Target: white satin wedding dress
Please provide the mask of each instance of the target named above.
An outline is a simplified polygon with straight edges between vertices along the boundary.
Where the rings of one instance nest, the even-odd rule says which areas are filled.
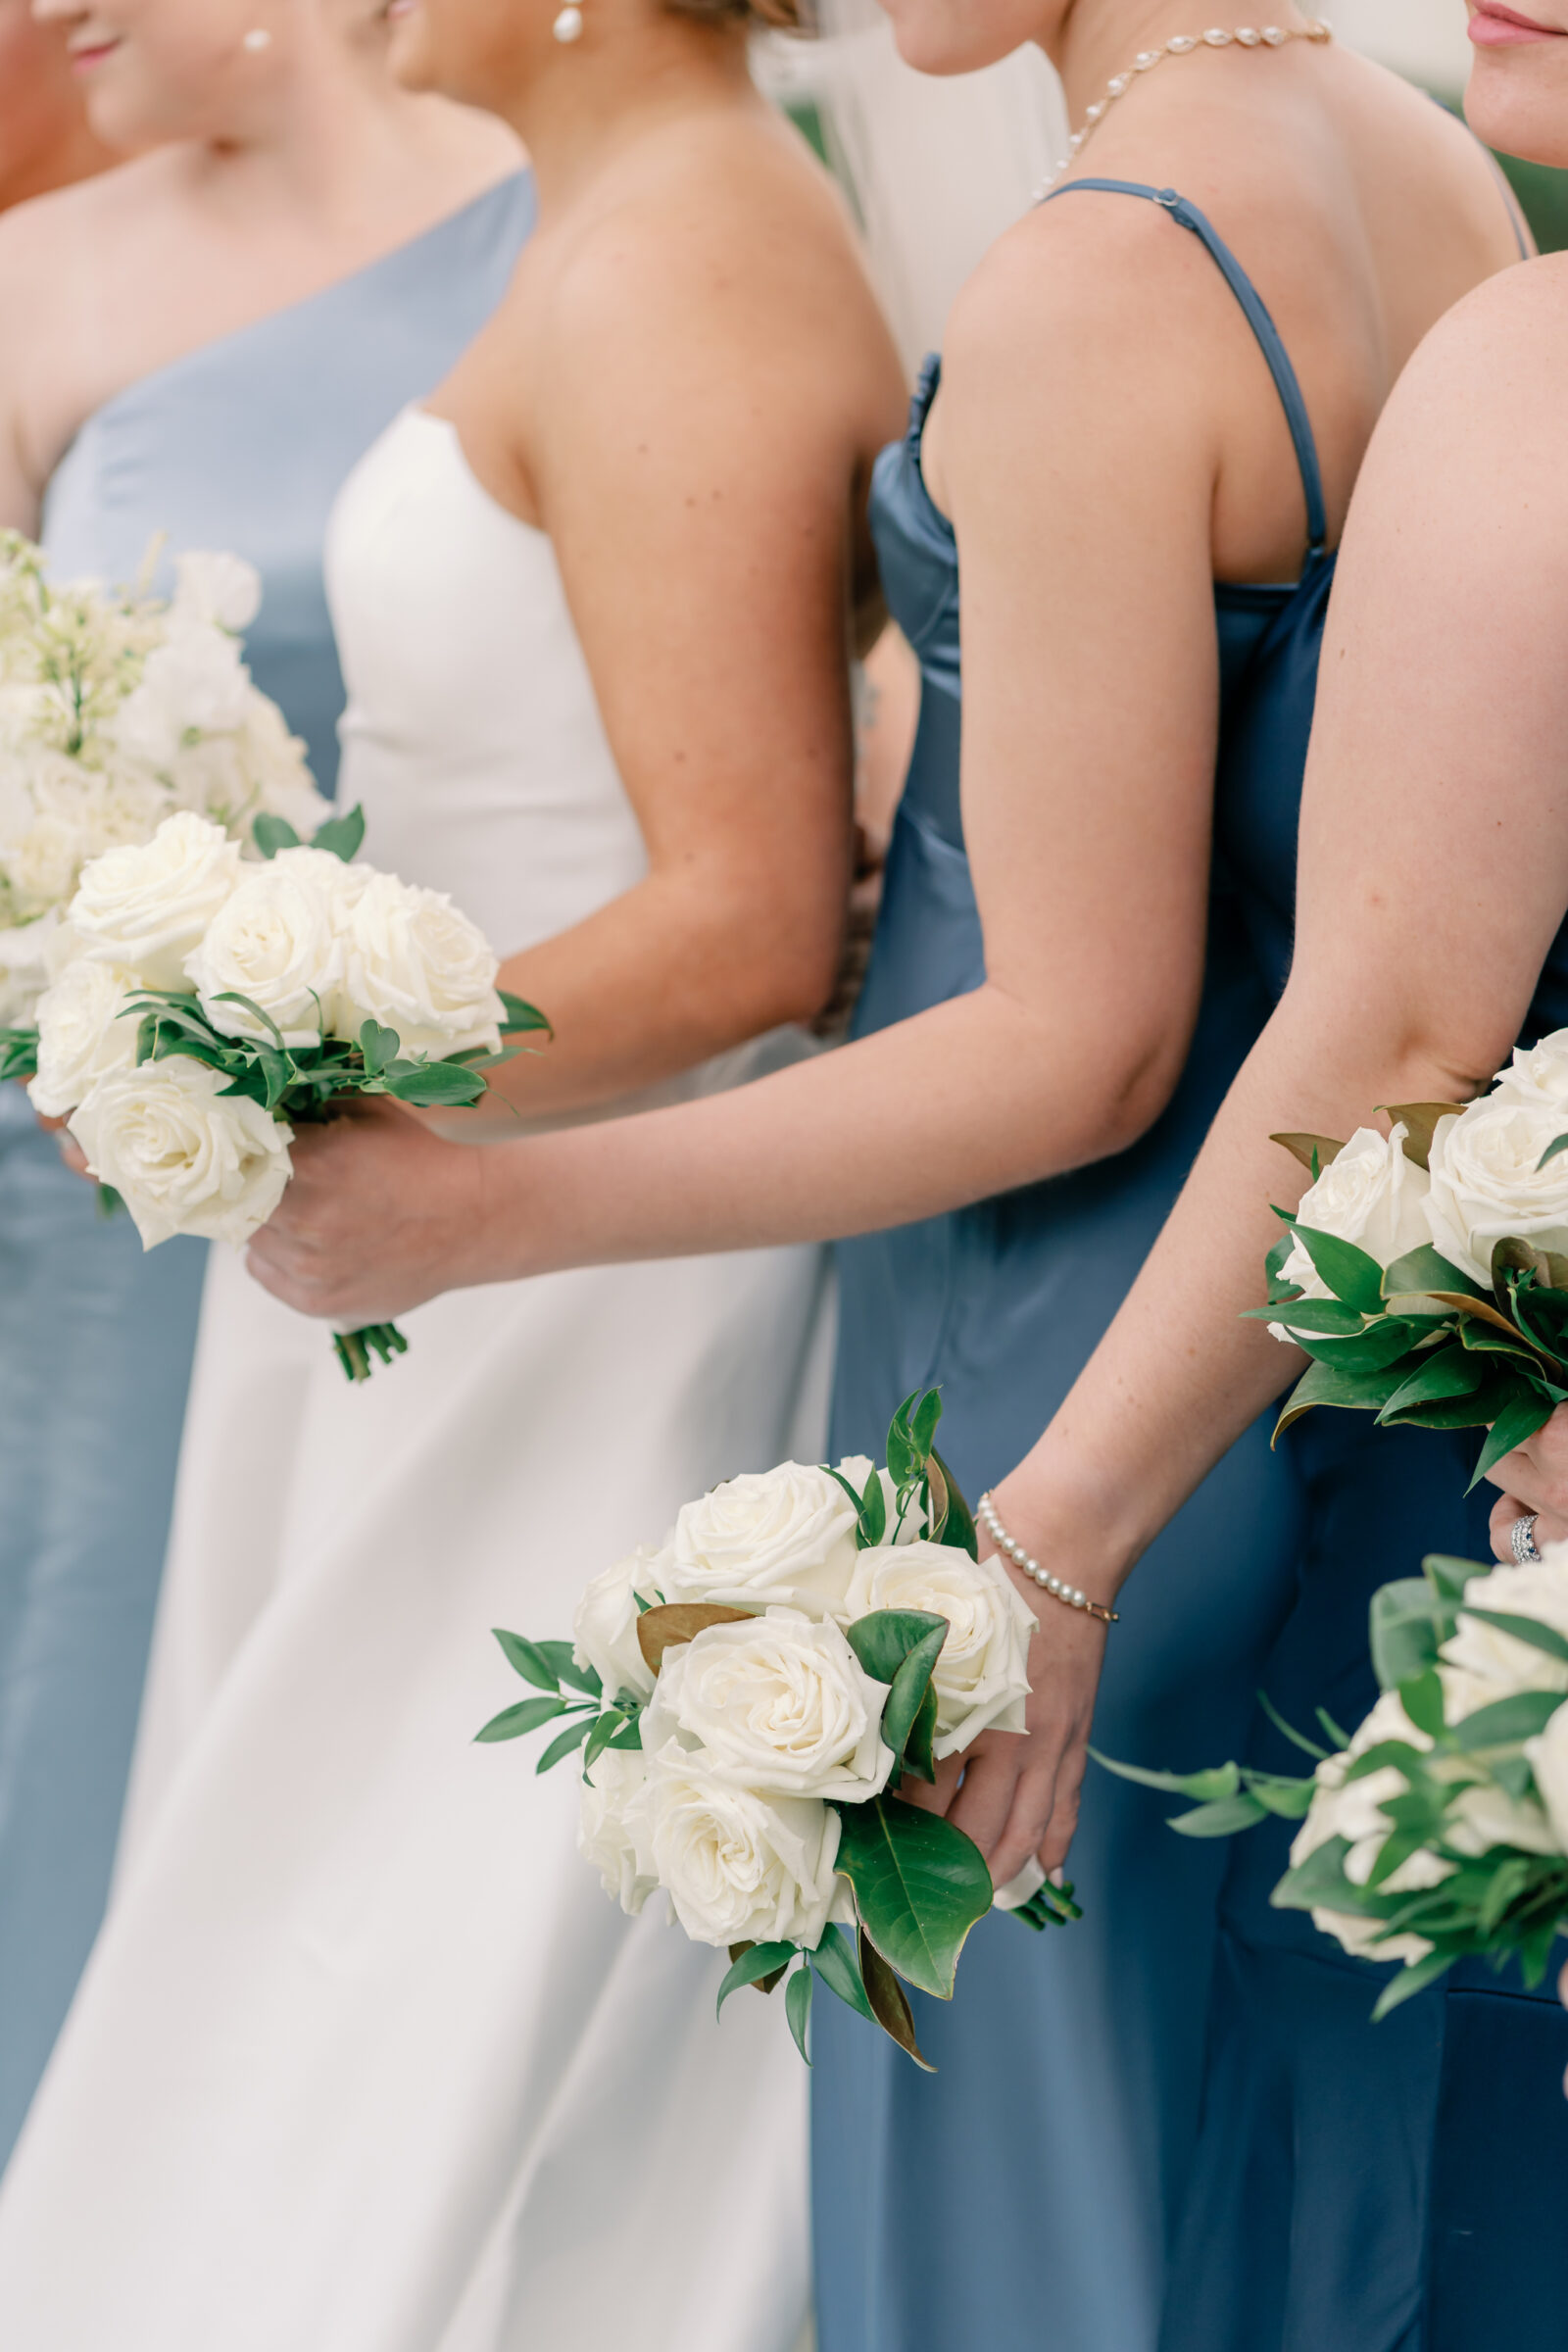
[[[274,1304],[228,1252],[214,1252],[180,1473],[176,1519],[115,1904],[0,2198],[0,2345],[27,2352],[791,2352],[807,2309],[806,2078],[775,2003],[741,1995],[713,2022],[721,1960],[655,1918],[626,1922],[575,1850],[576,1773],[533,1776],[539,1741],[475,1747],[478,1724],[519,1694],[488,1629],[562,1636],[584,1581],[639,1542],[661,1540],[680,1503],[733,1471],[822,1451],[825,1271],[816,1251],[777,1251],[578,1272],[449,1296],[405,1318],[411,1353],[352,1390],[333,1361],[326,1330]],[[342,800],[365,803],[373,862],[452,893],[506,955],[564,929],[636,882],[645,851],[609,749],[549,542],[489,500],[450,425],[415,409],[391,427],[343,491],[328,566],[349,692]],[[666,1091],[727,1085],[805,1044],[766,1040]]]

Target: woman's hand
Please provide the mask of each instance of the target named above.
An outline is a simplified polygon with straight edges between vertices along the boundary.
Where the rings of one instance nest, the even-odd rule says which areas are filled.
[[[248,1246],[247,1267],[264,1288],[298,1312],[346,1324],[390,1319],[445,1291],[487,1278],[473,1254],[484,1229],[485,1151],[441,1141],[389,1102],[361,1099],[321,1126],[297,1129],[291,1150],[294,1173],[276,1212]]]
[[[1499,1459],[1487,1476],[1503,1491],[1492,1513],[1490,1530],[1494,1555],[1504,1563],[1513,1559],[1511,1537],[1515,1522],[1524,1515],[1539,1515],[1533,1534],[1538,1546],[1568,1539],[1568,1407],[1559,1407],[1528,1442]]]
[[[899,1793],[925,1808],[945,1814],[982,1849],[996,1886],[1004,1887],[1032,1855],[1049,1874],[1064,1864],[1076,1827],[1092,1719],[1103,1658],[1107,1627],[1086,1612],[1066,1607],[1009,1568],[1040,1627],[1028,1653],[1031,1688],[1024,1735],[986,1731],[965,1751],[939,1764],[935,1788],[906,1779]],[[1004,1489],[998,1489],[997,1506],[1005,1526],[1027,1536],[1028,1521],[1008,1509]],[[982,1558],[995,1549],[981,1532]]]

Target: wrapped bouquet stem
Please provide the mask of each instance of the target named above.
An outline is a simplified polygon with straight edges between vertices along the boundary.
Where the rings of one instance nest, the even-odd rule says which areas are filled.
[[[906,1985],[951,1999],[965,1937],[998,1899],[982,1853],[960,1830],[901,1794],[990,1728],[1022,1731],[1034,1617],[997,1558],[980,1561],[968,1508],[934,1446],[941,1401],[934,1392],[907,1399],[891,1425],[885,1465],[855,1458],[833,1468],[793,1464],[734,1479],[682,1509],[665,1543],[612,1566],[587,1586],[568,1642],[496,1632],[506,1657],[534,1692],[497,1715],[477,1736],[492,1742],[551,1730],[538,1771],[579,1757],[582,1780],[579,1848],[629,1914],[660,1892],[688,1936],[729,1951],[718,2006],[740,1987],[784,1984],[787,2021],[805,2057],[812,1993],[820,1986],[876,2024],[923,2067]],[[1079,1917],[1070,1889],[1035,1872],[1004,1894],[1004,1908],[1034,1929]]]

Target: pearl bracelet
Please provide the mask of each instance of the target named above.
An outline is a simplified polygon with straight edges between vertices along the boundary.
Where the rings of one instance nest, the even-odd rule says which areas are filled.
[[[1093,1600],[1080,1589],[1073,1587],[1047,1570],[1007,1534],[997,1512],[989,1491],[980,1496],[977,1514],[980,1522],[1000,1551],[1043,1590],[1068,1606],[1083,1611],[1107,1625],[1118,1621],[1118,1613]]]

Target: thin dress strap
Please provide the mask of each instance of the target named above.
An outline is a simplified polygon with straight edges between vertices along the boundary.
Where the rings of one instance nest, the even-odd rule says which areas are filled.
[[[1130,194],[1160,205],[1178,223],[1199,237],[1226,278],[1253,331],[1271,372],[1286,415],[1301,477],[1306,507],[1309,554],[1318,558],[1326,550],[1327,520],[1317,450],[1309,417],[1293,364],[1264,303],[1246,270],[1203,214],[1172,190],[1114,179],[1087,177],[1070,181],[1041,200],[1045,203],[1081,190]]]

